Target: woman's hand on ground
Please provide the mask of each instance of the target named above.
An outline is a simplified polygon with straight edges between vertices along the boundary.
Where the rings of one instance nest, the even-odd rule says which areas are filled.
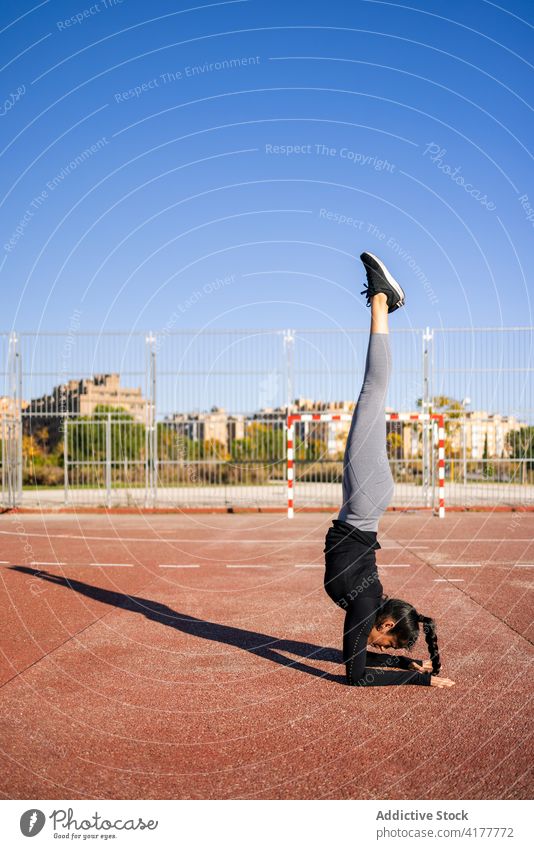
[[[421,664],[419,664],[414,661],[410,662],[410,668],[415,670],[421,673],[432,671],[432,664],[430,660],[426,660]]]
[[[455,682],[450,679],[437,677],[438,676],[431,676],[430,686],[443,688],[447,687],[451,687],[455,685]]]

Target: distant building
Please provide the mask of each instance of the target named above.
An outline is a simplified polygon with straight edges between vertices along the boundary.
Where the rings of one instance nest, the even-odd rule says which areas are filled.
[[[227,426],[228,440],[231,441],[242,439],[246,436],[245,427],[245,420],[243,416],[232,415],[228,417]]]
[[[208,412],[174,414],[165,420],[175,426],[176,433],[191,440],[201,442],[216,441],[226,448],[231,441],[245,438],[245,421],[243,416],[229,415],[223,409],[215,406]]]
[[[95,374],[93,378],[78,380],[74,379],[53,388],[52,393],[30,401],[27,411],[32,414],[32,418],[47,417],[54,417],[58,415],[71,414],[86,416],[91,416],[97,407],[103,405],[107,406],[120,407],[136,421],[142,423],[146,423],[147,407],[147,401],[143,398],[141,388],[124,387],[120,385],[120,376],[117,372],[107,374]]]
[[[452,451],[461,455],[464,449],[464,438],[466,456],[471,459],[482,459],[487,436],[487,456],[493,458],[510,457],[510,451],[507,443],[506,434],[511,431],[518,431],[527,424],[518,420],[515,416],[506,416],[498,414],[490,414],[485,411],[465,411],[465,434],[464,425],[461,418],[455,428],[454,419],[449,426],[449,438]]]

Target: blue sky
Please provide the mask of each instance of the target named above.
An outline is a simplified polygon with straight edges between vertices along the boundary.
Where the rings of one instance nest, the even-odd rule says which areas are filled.
[[[369,320],[360,292],[365,275],[357,257],[364,248],[382,256],[408,291],[408,306],[395,316],[396,328],[532,325],[531,281],[534,249],[534,185],[530,140],[532,136],[532,3],[523,2],[409,2],[262,2],[255,0],[209,4],[123,0],[31,3],[21,0],[1,4],[2,73],[1,272],[4,329],[66,331],[77,314],[80,331],[247,327],[364,328]]]

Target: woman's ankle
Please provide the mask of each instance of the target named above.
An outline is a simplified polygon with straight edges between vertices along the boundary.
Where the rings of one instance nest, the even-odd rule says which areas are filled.
[[[371,333],[389,333],[388,320],[388,309],[387,296],[383,293],[378,293],[371,298]]]

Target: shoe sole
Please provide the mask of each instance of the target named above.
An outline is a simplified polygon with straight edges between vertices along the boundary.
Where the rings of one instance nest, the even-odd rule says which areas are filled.
[[[397,307],[405,305],[405,292],[392,276],[381,260],[370,252],[366,251],[365,254],[373,259],[377,264],[384,278],[399,296],[400,300],[395,306]]]

